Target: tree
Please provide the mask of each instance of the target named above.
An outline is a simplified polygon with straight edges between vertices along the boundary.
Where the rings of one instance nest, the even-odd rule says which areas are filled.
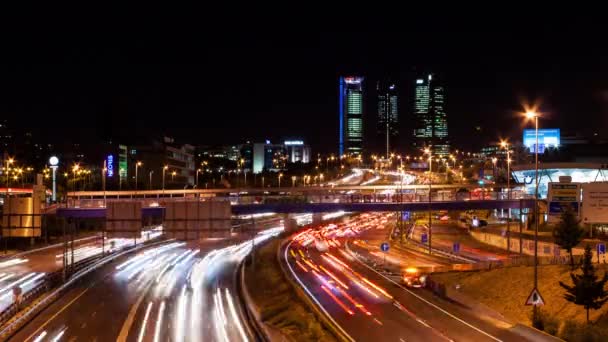
[[[596,274],[596,270],[592,263],[592,254],[590,245],[586,245],[583,261],[580,267],[582,274],[570,274],[574,286],[570,286],[560,281],[559,283],[566,291],[563,298],[575,304],[585,306],[587,318],[587,323],[589,323],[589,310],[592,309],[596,310],[602,307],[605,302],[608,301],[608,292],[603,288],[608,280],[608,273],[605,272],[603,277],[600,281]]]
[[[557,245],[564,249],[566,249],[570,256],[570,261],[571,269],[574,269],[574,261],[572,252],[572,248],[578,245],[581,241],[585,230],[579,225],[580,221],[571,208],[567,208],[562,212],[560,221],[553,231],[554,240]]]

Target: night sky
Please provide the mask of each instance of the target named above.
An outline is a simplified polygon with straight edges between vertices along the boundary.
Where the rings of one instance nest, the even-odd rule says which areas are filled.
[[[446,82],[448,123],[453,145],[467,148],[502,137],[521,138],[521,121],[517,116],[524,103],[539,103],[544,116],[541,126],[562,128],[562,133],[605,134],[608,124],[608,53],[604,36],[606,28],[584,18],[557,18],[549,22],[536,22],[531,28],[487,18],[483,23],[435,17],[428,22],[417,21],[387,25],[383,20],[371,18],[357,23],[327,26],[285,19],[280,22],[233,19],[217,23],[193,16],[150,19],[146,22],[134,22],[131,17],[116,18],[103,25],[86,23],[86,18],[76,25],[66,22],[22,24],[7,33],[2,42],[0,89],[0,116],[15,128],[29,127],[40,140],[95,142],[110,138],[128,143],[139,143],[154,135],[166,133],[181,141],[196,144],[238,143],[247,140],[280,139],[284,137],[302,137],[312,145],[314,152],[337,151],[337,87],[339,74],[365,75],[368,92],[365,123],[368,136],[375,138],[375,81],[389,77],[396,81],[400,89],[400,115],[402,136],[409,135],[412,127],[412,85],[416,71],[431,71],[442,75]]]

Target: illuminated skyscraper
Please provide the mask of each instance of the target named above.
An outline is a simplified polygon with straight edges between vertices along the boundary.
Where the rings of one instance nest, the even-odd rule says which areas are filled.
[[[388,157],[390,151],[391,140],[394,144],[395,139],[398,135],[398,99],[396,85],[393,83],[384,83],[378,82],[377,88],[378,96],[378,134],[383,137],[386,145],[386,154]]]
[[[349,154],[358,155],[362,154],[363,142],[363,77],[352,76],[340,77],[339,84],[339,155]]]
[[[448,139],[448,134],[447,115],[445,111],[445,96],[444,87],[439,80],[433,78],[433,74],[429,74],[425,77],[416,79],[415,90],[414,116],[415,120],[414,137],[414,147],[419,148],[427,146],[431,146],[434,153],[440,155],[448,155],[450,147]]]

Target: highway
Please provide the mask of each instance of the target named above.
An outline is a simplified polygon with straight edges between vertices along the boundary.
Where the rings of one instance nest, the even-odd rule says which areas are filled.
[[[6,309],[14,300],[12,293],[12,289],[17,286],[21,288],[22,292],[26,293],[42,282],[47,274],[61,270],[63,266],[63,244],[56,244],[6,258],[0,261],[0,312]],[[101,238],[96,236],[75,240],[74,246],[74,263],[95,256],[100,256],[102,252]],[[106,238],[105,247],[105,253],[121,250],[134,244],[134,240],[130,239],[115,238],[109,239]],[[137,241],[140,243],[157,237],[161,233],[157,231],[149,234],[142,234],[142,237]],[[70,251],[67,260],[69,265],[72,261],[72,255]]]
[[[479,315],[464,305],[440,299],[427,290],[406,288],[399,284],[399,275],[382,275],[363,263],[345,248],[346,239],[365,234],[367,229],[349,229],[361,225],[355,221],[341,227],[321,228],[320,234],[312,230],[308,230],[293,237],[281,252],[288,269],[292,272],[296,280],[317,303],[352,340],[431,341],[521,341],[526,339],[510,330],[509,325]],[[347,232],[328,237],[328,231],[347,230]],[[318,251],[326,248],[327,252]]]
[[[237,266],[250,251],[253,245],[249,234],[223,239],[209,239],[189,243],[173,241],[128,256],[102,267],[47,308],[12,337],[11,341],[155,341],[253,341],[255,337],[244,319],[235,284]],[[254,241],[258,244],[282,231],[282,227],[276,227],[257,234]]]

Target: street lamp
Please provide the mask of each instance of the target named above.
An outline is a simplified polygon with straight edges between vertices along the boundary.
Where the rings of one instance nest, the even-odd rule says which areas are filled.
[[[429,250],[429,254],[432,254],[431,244],[432,236],[432,216],[431,203],[432,199],[431,195],[432,191],[432,153],[430,149],[431,148],[425,148],[424,153],[429,155],[428,162],[429,160],[429,193],[428,198],[429,220],[429,227],[428,229],[429,233],[428,240]]]
[[[511,161],[510,156],[510,151],[508,141],[504,140],[499,144],[505,149],[506,149],[507,160],[507,199],[510,200],[510,165]],[[507,248],[508,254],[510,251],[510,230],[511,212],[511,208],[508,209],[507,232]]]
[[[141,161],[137,161],[135,167],[135,191],[137,191],[138,187],[138,168],[142,166],[144,164]]]
[[[152,175],[154,171],[152,169],[149,173],[149,188],[151,191],[152,187]]]
[[[539,151],[538,134],[538,121],[539,115],[534,111],[527,111],[524,116],[529,120],[534,119],[535,127],[535,144],[534,148],[535,158],[535,206],[534,210],[535,216],[534,246],[534,289],[537,289],[538,283],[538,233],[539,219],[538,196],[539,181],[538,174],[538,155]],[[533,313],[535,320],[537,313],[537,307],[538,306],[534,305]]]
[[[291,178],[292,182],[292,187],[295,187],[296,176],[292,176]]]
[[[202,171],[200,168],[196,170],[196,179],[195,183],[197,188],[198,188],[199,181],[198,180],[198,176],[201,171]]]
[[[280,189],[281,185],[281,177],[283,177],[283,175],[284,174],[280,173],[278,175],[278,186]]]
[[[166,189],[165,188],[165,176],[167,169],[168,171],[168,167],[169,166],[165,165],[162,170],[162,190]]]
[[[55,156],[51,156],[49,159],[50,168],[52,169],[52,201],[56,203],[56,172],[58,167],[59,159]]]
[[[174,178],[176,175],[177,174],[176,171],[172,171],[171,176],[172,176],[171,180],[173,181],[171,182],[174,182]]]
[[[494,180],[496,183],[496,167],[497,159],[498,158],[494,157],[491,159],[493,166],[493,172]]]

